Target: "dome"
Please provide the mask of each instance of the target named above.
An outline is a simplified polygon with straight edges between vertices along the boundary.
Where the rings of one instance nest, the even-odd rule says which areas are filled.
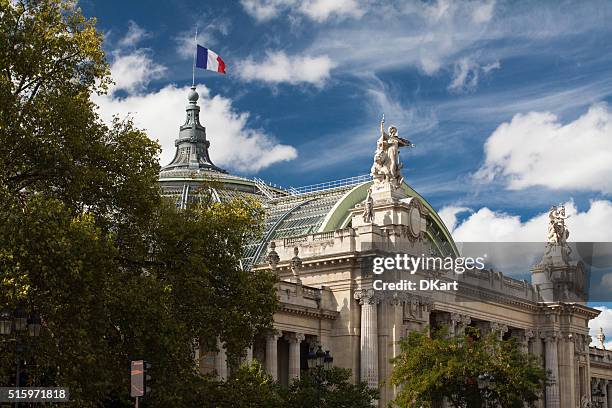
[[[253,265],[265,262],[265,251],[269,242],[274,239],[331,231],[351,226],[350,210],[357,204],[362,203],[366,198],[368,190],[373,183],[370,175],[360,176],[298,188],[283,189],[256,178],[250,179],[230,174],[212,163],[208,149],[210,144],[206,137],[206,129],[199,122],[198,94],[193,86],[188,95],[190,103],[186,110],[186,121],[180,128],[179,135],[175,142],[176,152],[172,161],[161,169],[159,179],[162,194],[175,200],[178,208],[185,208],[188,202],[199,200],[201,188],[206,188],[217,202],[242,197],[250,197],[259,200],[265,209],[264,234],[260,241],[252,243],[246,247],[243,259],[243,266],[248,269]],[[401,187],[408,197],[415,197],[428,209],[426,237],[436,252],[445,256],[458,254],[454,241],[441,219],[428,202],[408,185],[404,183]]]

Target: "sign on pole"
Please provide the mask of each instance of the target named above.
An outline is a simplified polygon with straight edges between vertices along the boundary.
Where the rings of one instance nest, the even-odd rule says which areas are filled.
[[[131,389],[130,393],[131,397],[142,397],[145,391],[144,386],[144,360],[135,360],[131,362],[131,369],[130,373],[131,377]]]

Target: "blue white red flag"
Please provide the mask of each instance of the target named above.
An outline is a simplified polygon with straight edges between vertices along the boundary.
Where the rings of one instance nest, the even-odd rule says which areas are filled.
[[[225,62],[214,52],[197,44],[196,62],[195,66],[199,68],[214,71],[220,73],[225,74]]]

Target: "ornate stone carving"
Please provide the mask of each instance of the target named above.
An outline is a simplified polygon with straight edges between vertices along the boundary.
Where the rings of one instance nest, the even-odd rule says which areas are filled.
[[[470,316],[457,313],[451,313],[450,318],[451,325],[451,329],[455,335],[462,335],[467,327],[471,322],[471,318]]]
[[[299,256],[299,249],[298,247],[294,247],[294,256],[291,260],[290,265],[293,276],[294,281],[300,285],[301,281],[299,277],[298,269],[302,267],[302,261]]]
[[[355,292],[354,294],[354,298],[359,301],[359,305],[370,304],[376,304],[380,303],[381,297],[377,292],[372,289],[363,289]]]
[[[503,336],[508,330],[508,326],[504,324],[497,322],[490,322],[490,330],[493,332],[497,333],[498,337],[501,339]]]
[[[562,204],[560,207],[552,206],[549,212],[548,242],[552,244],[562,245],[566,244],[567,240],[569,236],[569,231],[565,224],[565,220],[570,217],[565,215],[565,208]]]
[[[302,333],[288,333],[283,336],[288,342],[293,343],[300,343],[305,340],[305,335]]]
[[[364,207],[363,220],[366,223],[371,223],[373,219],[373,200],[371,194],[371,189],[368,189],[367,196],[364,203]]]
[[[401,173],[402,165],[399,158],[399,149],[402,147],[415,147],[410,141],[398,136],[398,129],[394,126],[390,126],[387,133],[384,129],[384,114],[380,126],[381,134],[377,142],[377,149],[374,158],[374,162],[371,169],[371,174],[374,181],[374,187],[377,188],[382,186],[389,185],[394,190],[398,189],[401,185],[403,181],[403,177]]]
[[[545,342],[548,343],[554,343],[558,341],[560,336],[558,332],[554,331],[548,331],[550,332],[545,332],[543,336]]]
[[[562,204],[561,206],[552,206],[549,211],[548,240],[545,252],[545,257],[555,257],[559,256],[566,263],[572,250],[567,244],[567,240],[570,234],[564,221],[570,216],[566,216],[565,208]]]
[[[276,246],[274,241],[273,241],[271,242],[270,243],[270,250],[266,257],[266,260],[270,266],[273,270],[277,268],[276,267],[280,260],[280,258],[278,254],[275,250]]]
[[[596,338],[598,342],[598,345],[600,348],[605,350],[605,341],[606,337],[605,335],[602,327],[601,326],[599,332],[596,337]]]

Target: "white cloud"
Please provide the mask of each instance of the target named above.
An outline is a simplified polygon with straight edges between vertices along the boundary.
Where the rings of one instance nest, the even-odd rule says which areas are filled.
[[[319,30],[312,45],[307,49],[308,53],[333,55],[339,71],[345,71],[360,76],[391,69],[399,69],[411,66],[417,67],[429,76],[438,72],[440,68],[459,59],[466,51],[488,35],[487,28],[493,17],[494,2],[482,0],[466,2],[439,0],[435,2],[398,2],[393,4],[369,2],[362,5],[363,18]],[[491,8],[490,16],[482,10]]]
[[[487,261],[491,266],[507,275],[517,275],[524,277],[532,266],[542,258],[547,240],[548,212],[544,212],[524,221],[517,215],[494,211],[486,207],[474,211],[468,207],[448,206],[441,209],[438,213],[451,233],[463,256],[487,256]],[[612,202],[605,200],[591,201],[588,211],[578,212],[573,202],[565,203],[567,214],[571,217],[565,222],[570,233],[569,240],[573,242],[612,242]],[[470,211],[470,215],[458,222],[459,215]]]
[[[483,3],[476,4],[472,12],[472,18],[473,22],[477,24],[487,22],[492,19],[495,5],[495,0],[490,0],[492,1],[487,1]]]
[[[341,17],[348,16],[358,18],[362,16],[364,12],[357,1],[353,0],[310,0],[301,2],[299,10],[312,19],[319,22],[322,22],[334,15]]]
[[[121,46],[112,53],[114,59],[111,65],[111,74],[116,84],[112,87],[107,95],[95,95],[91,98],[100,108],[99,112],[103,120],[110,123],[115,114],[121,118],[132,117],[136,126],[145,130],[150,138],[158,140],[162,148],[160,163],[164,165],[169,163],[175,152],[174,141],[178,135],[179,126],[185,122],[185,109],[189,87],[180,88],[170,84],[155,92],[145,92],[150,80],[161,78],[166,71],[166,67],[156,63],[150,58],[148,49],[138,48],[129,53]],[[216,165],[230,169],[247,172],[254,172],[279,162],[291,160],[298,156],[295,147],[281,144],[262,130],[248,126],[249,112],[237,112],[232,105],[232,100],[218,95],[211,96],[208,88],[200,85],[199,90],[200,119],[207,130],[207,136],[211,144],[211,156]],[[125,43],[135,45],[142,36],[137,25],[131,21]],[[125,95],[117,95],[118,90],[124,91]]]
[[[449,231],[453,231],[456,228],[458,220],[458,215],[467,211],[471,211],[469,207],[453,206],[446,206],[439,211],[438,214],[446,226]]]
[[[202,18],[193,25],[198,28],[198,35],[197,40],[199,44],[209,48],[219,44],[218,36],[226,36],[230,33],[231,24],[230,20],[220,17],[214,18]],[[182,32],[175,36],[174,40],[176,44],[176,50],[179,56],[185,59],[193,58],[195,50],[195,33],[193,28]]]
[[[487,74],[492,71],[496,69],[500,69],[501,67],[501,65],[499,61],[495,61],[495,62],[490,63],[482,66],[482,69],[485,74]]]
[[[149,56],[149,52],[145,49],[139,49],[127,54],[123,54],[121,50],[113,53],[114,59],[110,68],[112,77],[115,83],[110,90],[111,94],[119,90],[125,91],[129,93],[134,93],[143,91],[152,80],[161,78],[166,71],[166,67],[153,61]]]
[[[588,191],[600,191],[604,193],[612,193],[612,119],[612,113],[605,104],[593,104],[586,113],[570,123],[562,124],[556,115],[549,112],[533,112],[515,115],[511,121],[503,123],[490,135],[485,144],[485,163],[475,174],[475,178],[487,182],[500,178],[508,189],[515,190],[538,186],[554,189],[566,189]]]
[[[245,172],[254,172],[279,162],[291,160],[298,156],[295,147],[278,143],[275,139],[262,130],[250,128],[247,124],[249,113],[236,111],[232,105],[232,101],[219,95],[211,96],[209,90],[203,86],[198,86],[200,96],[199,103],[201,107],[200,119],[207,130],[207,136],[211,143],[210,151],[213,162],[222,167]],[[108,95],[95,97],[94,101],[99,105],[101,115],[106,121],[110,121],[113,115],[132,116],[137,126],[145,129],[150,137],[159,141],[162,147],[160,161],[162,165],[169,163],[175,152],[174,141],[178,134],[179,127],[184,121],[187,102],[188,87],[179,88],[173,85],[169,85],[156,92],[131,95],[124,98],[118,98]]]
[[[597,336],[602,328],[606,336],[608,341],[604,343],[607,350],[612,350],[612,309],[608,307],[604,306],[595,306],[594,308],[601,311],[600,315],[593,319],[589,321],[588,325],[590,330],[590,335],[592,339],[591,346],[600,347],[599,343],[597,340]]]
[[[604,275],[603,275],[600,284],[601,282],[601,286],[612,293],[612,273],[608,273]]]
[[[266,52],[266,58],[260,61],[256,61],[250,58],[242,62],[238,67],[238,73],[241,78],[248,81],[255,80],[270,83],[286,83],[293,84],[308,83],[318,86],[322,86],[329,77],[331,70],[335,65],[326,54],[314,57],[308,56],[287,56],[283,51],[275,52]]]
[[[144,39],[148,38],[151,34],[144,29],[140,27],[137,23],[132,20],[129,20],[128,25],[128,31],[124,37],[119,40],[118,45],[121,47],[131,47],[135,46],[139,43]]]
[[[498,61],[481,66],[471,58],[465,57],[455,63],[454,67],[452,80],[448,87],[448,91],[461,92],[473,92],[477,87],[481,74],[488,75],[492,70],[501,68],[499,61]]]
[[[518,216],[502,212],[497,212],[485,207],[479,209],[461,222],[457,223],[457,215],[470,209],[463,207],[448,206],[443,208],[439,211],[456,242],[545,242],[548,224],[548,212],[544,212],[524,221]],[[566,203],[566,213],[571,217],[565,222],[570,232],[570,241],[577,242],[612,242],[612,202],[607,200],[592,200],[588,211],[578,212],[573,202]]]
[[[284,12],[288,12],[291,14],[298,14],[306,16],[315,21],[322,23],[333,16],[340,17],[361,17],[364,12],[360,6],[359,2],[355,0],[242,0],[241,3],[245,11],[259,22],[265,22],[277,17]]]

